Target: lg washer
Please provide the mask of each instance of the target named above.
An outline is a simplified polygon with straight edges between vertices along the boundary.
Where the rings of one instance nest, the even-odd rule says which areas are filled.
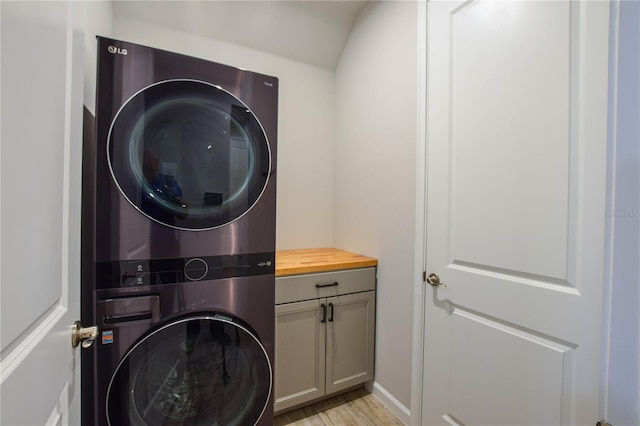
[[[86,129],[83,157],[82,324],[94,324],[101,330],[96,341],[82,352],[82,418],[85,425],[268,425],[273,423],[272,366],[274,347],[275,190],[278,102],[278,78],[175,53],[98,36],[98,66],[95,120],[85,112]]]

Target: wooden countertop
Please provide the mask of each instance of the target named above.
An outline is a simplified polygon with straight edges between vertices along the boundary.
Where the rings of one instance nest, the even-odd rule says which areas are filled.
[[[279,251],[276,252],[276,258],[275,273],[276,277],[299,274],[350,269],[377,266],[378,262],[377,259],[333,248],[318,248],[316,249],[299,249]]]

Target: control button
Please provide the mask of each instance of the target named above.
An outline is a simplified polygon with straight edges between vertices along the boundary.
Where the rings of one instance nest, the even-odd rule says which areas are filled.
[[[186,263],[184,269],[184,273],[187,278],[192,281],[197,281],[203,279],[207,274],[208,270],[208,266],[206,262],[202,259],[198,258],[193,258]]]

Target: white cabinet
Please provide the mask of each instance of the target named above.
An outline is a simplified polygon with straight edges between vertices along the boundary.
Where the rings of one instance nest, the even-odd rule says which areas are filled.
[[[275,411],[281,411],[354,386],[373,379],[375,322],[375,268],[359,269],[282,277],[276,279]]]

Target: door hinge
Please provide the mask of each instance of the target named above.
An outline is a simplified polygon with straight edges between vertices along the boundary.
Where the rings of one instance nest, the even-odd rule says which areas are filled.
[[[612,425],[606,421],[605,420],[601,420],[596,423],[596,426],[614,426]]]

